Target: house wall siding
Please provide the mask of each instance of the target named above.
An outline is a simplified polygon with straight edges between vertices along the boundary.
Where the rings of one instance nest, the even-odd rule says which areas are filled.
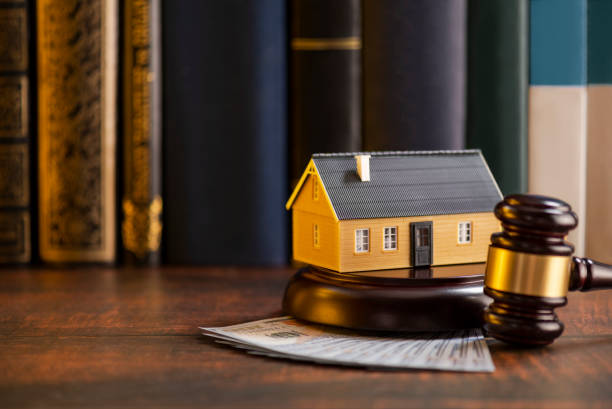
[[[339,243],[338,224],[331,203],[325,193],[319,178],[319,200],[313,200],[313,180],[319,176],[313,173],[306,180],[292,207],[293,229],[292,235],[293,247],[293,259],[299,261],[339,271]],[[319,236],[319,247],[314,247],[313,230],[313,224],[318,224]]]
[[[296,210],[315,214],[328,217],[335,219],[335,214],[331,203],[324,190],[322,182],[317,174],[311,174],[306,179],[292,207],[294,211]],[[319,200],[313,200],[313,182],[315,178],[318,180],[319,190]]]
[[[347,272],[410,267],[410,222],[431,221],[433,225],[432,229],[433,241],[433,265],[440,265],[485,262],[491,234],[500,230],[500,223],[494,216],[492,212],[482,213],[396,218],[345,220],[339,222],[339,243],[340,259],[338,271]],[[355,229],[366,228],[370,229],[370,249],[368,253],[355,254]],[[397,226],[398,240],[398,249],[393,251],[383,251],[383,228]],[[470,221],[472,225],[472,242],[467,244],[458,244],[458,222]]]
[[[297,210],[293,210],[293,257],[295,260],[338,271],[339,270],[338,223],[332,218],[311,213],[304,212]],[[319,248],[315,247],[313,243],[313,224],[318,224],[319,236]]]

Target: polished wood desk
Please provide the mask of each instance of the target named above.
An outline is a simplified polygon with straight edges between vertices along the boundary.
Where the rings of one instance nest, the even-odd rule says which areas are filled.
[[[315,408],[340,407],[414,408],[433,407],[484,408],[612,408],[612,291],[569,295],[569,305],[558,312],[566,327],[564,335],[551,346],[541,349],[519,349],[492,342],[490,348],[497,370],[491,374],[479,374],[424,371],[377,371],[300,363],[255,356],[217,344],[199,335],[198,325],[225,325],[279,315],[283,290],[292,269],[163,267],[159,269],[113,269],[93,268],[0,270],[0,407],[209,407]]]

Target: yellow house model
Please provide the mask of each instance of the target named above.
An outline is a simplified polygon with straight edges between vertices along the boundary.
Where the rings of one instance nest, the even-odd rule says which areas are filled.
[[[293,230],[293,256],[295,260],[341,272],[346,272],[439,265],[485,262],[491,233],[499,231],[499,223],[493,214],[494,207],[503,197],[480,151],[476,150],[458,151],[334,153],[313,155],[286,205],[287,210],[292,210]]]

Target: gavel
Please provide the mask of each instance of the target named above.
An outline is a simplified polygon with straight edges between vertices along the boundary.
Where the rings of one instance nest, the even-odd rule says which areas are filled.
[[[563,333],[563,325],[553,309],[567,305],[567,291],[589,291],[595,289],[612,288],[612,266],[597,262],[587,258],[572,257],[574,246],[564,240],[569,231],[577,226],[578,218],[567,203],[557,199],[538,195],[517,194],[508,196],[494,208],[495,216],[501,221],[502,231],[491,236],[484,282],[484,292],[494,300],[485,311],[484,328],[488,335],[506,342],[528,346],[548,345]]]

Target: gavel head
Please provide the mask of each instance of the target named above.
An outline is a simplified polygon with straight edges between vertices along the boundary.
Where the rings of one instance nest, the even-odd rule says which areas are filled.
[[[557,199],[543,196],[517,194],[508,196],[495,207],[495,215],[501,221],[502,231],[492,235],[489,250],[485,275],[485,293],[495,301],[485,310],[485,329],[490,336],[511,343],[526,345],[545,345],[553,342],[563,331],[563,325],[555,314],[554,308],[566,305],[570,276],[571,256],[573,252],[573,246],[564,240],[567,233],[577,225],[577,217],[568,204]]]

